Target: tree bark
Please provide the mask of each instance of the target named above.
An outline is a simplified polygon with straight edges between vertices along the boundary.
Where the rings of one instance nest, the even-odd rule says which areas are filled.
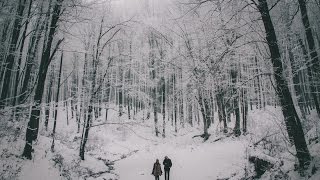
[[[305,0],[298,0],[301,14],[302,20],[304,27],[310,53],[311,61],[310,63],[307,63],[307,67],[309,67],[311,68],[313,80],[318,79],[319,81],[320,77],[320,63],[317,51],[315,45],[314,39],[310,25],[310,24],[307,11],[306,2]],[[317,90],[313,88],[312,93],[313,97],[318,116],[319,118],[320,116],[320,108],[317,95]],[[311,87],[315,88],[313,84]],[[310,83],[314,84],[314,82],[312,82]]]
[[[62,67],[63,59],[63,52],[62,52],[60,61],[59,74],[57,88],[55,103],[55,114],[53,127],[52,136],[52,140],[53,138],[51,148],[52,153],[54,151],[55,141],[55,136],[56,128],[57,118],[59,103],[60,84],[61,82]]]
[[[15,84],[13,97],[14,97],[12,106],[13,105],[14,107],[16,104],[20,104],[19,99],[20,99],[17,95],[20,82],[20,75],[22,56],[23,51],[26,38],[27,29],[29,24],[29,20],[31,12],[32,2],[34,1],[30,0],[29,1],[28,10],[24,29],[22,35],[21,39],[22,38],[20,47],[19,56],[17,64],[16,75],[15,80]]]
[[[242,90],[242,117],[243,125],[242,123],[243,132],[244,136],[247,132],[247,125],[248,109],[248,105],[247,90],[248,89],[244,88]]]
[[[271,61],[273,66],[276,90],[280,103],[282,107],[282,112],[284,116],[284,119],[289,137],[290,141],[296,147],[297,159],[298,157],[300,167],[303,169],[309,165],[311,160],[310,154],[305,140],[304,134],[299,117],[298,116],[291,97],[287,82],[283,76],[283,69],[281,60],[280,51],[278,45],[277,39],[273,24],[269,12],[268,5],[266,0],[259,0],[258,8],[261,15],[265,30],[266,38],[271,55]]]
[[[39,48],[38,47],[41,37],[43,31],[48,23],[49,22],[46,23],[41,21],[41,17],[40,15],[35,23],[35,28],[32,34],[31,35],[31,39],[28,46],[29,46],[28,49],[27,54],[30,55],[26,57],[25,71],[24,76],[24,80],[23,80],[21,92],[19,102],[23,103],[27,100],[28,94],[30,90],[28,89],[30,84],[31,84],[30,79],[31,79],[32,67],[34,67],[35,62],[35,58],[37,54]],[[42,14],[43,10],[43,4],[42,2],[39,13]],[[45,21],[50,21],[48,15]],[[49,3],[49,9],[50,11],[51,4],[51,0]],[[46,25],[41,25],[41,23],[43,23]]]
[[[162,76],[161,83],[162,81],[161,85],[162,84],[161,88],[162,94],[162,108],[163,122],[163,126],[162,137],[165,138],[166,134],[166,119],[165,121],[166,115],[165,117],[166,113],[166,99],[165,95],[166,97],[165,80]]]
[[[51,69],[51,71],[50,76],[49,74],[50,79],[49,83],[47,87],[48,88],[47,93],[46,99],[45,116],[45,121],[44,123],[45,127],[46,132],[48,128],[48,125],[50,117],[50,107],[52,106],[50,106],[52,98],[52,88],[53,84],[55,77],[54,79],[54,74],[55,66],[53,65]]]
[[[204,96],[203,98],[203,90],[202,92],[199,88],[198,90],[198,102],[200,106],[200,109],[202,114],[203,120],[203,136],[206,140],[209,136],[208,129],[209,125],[208,127],[208,123],[210,120],[208,114],[208,107],[209,107],[207,102],[206,101]]]
[[[232,69],[231,71],[231,75],[232,87],[232,96],[234,96],[233,99],[233,110],[236,118],[235,122],[235,126],[233,131],[236,137],[240,136],[241,135],[240,124],[240,113],[239,102],[239,98],[238,93],[235,86],[236,86],[237,76],[238,73],[236,69]]]
[[[51,58],[50,60],[51,54],[51,47],[53,42],[54,36],[58,23],[59,18],[60,16],[62,4],[63,0],[57,0],[57,1],[53,9],[53,13],[50,25],[50,29],[46,48],[43,53],[41,59],[38,76],[38,83],[37,83],[35,92],[34,101],[35,105],[32,106],[31,116],[30,117],[27,128],[26,135],[26,143],[24,149],[23,156],[29,159],[33,158],[32,157],[32,143],[37,139],[38,135],[39,124],[40,110],[40,105],[42,101],[42,99],[44,88],[48,67],[50,64]],[[57,47],[62,41],[62,40],[58,42]]]
[[[19,0],[18,6],[14,22],[12,35],[11,38],[8,55],[5,61],[4,74],[4,82],[3,82],[1,94],[0,99],[0,107],[1,109],[5,107],[8,96],[11,79],[13,68],[14,68],[15,52],[17,49],[17,45],[20,33],[20,31],[22,27],[22,20],[23,14],[26,4],[26,0]]]
[[[216,95],[218,110],[218,115],[220,123],[222,122],[223,124],[223,132],[226,133],[228,132],[227,122],[226,118],[225,107],[223,100],[223,94],[222,90],[219,89],[219,87],[218,88],[218,93]]]
[[[261,83],[260,76],[258,75],[257,78],[255,85],[256,99],[256,109],[262,109],[261,96]],[[259,68],[258,63],[258,59],[255,55],[254,59],[255,59],[256,68],[255,70],[257,75],[258,73],[259,75]]]

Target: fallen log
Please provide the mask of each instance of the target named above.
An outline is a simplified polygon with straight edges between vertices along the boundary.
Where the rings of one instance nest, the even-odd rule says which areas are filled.
[[[211,134],[202,134],[200,135],[196,135],[191,138],[193,138],[200,137],[204,139],[204,142],[208,140]]]
[[[249,162],[254,164],[254,168],[256,173],[256,178],[260,178],[266,171],[274,167],[275,165],[280,163],[281,162],[277,159],[263,153],[258,151],[253,151],[255,152],[251,152],[249,156]]]

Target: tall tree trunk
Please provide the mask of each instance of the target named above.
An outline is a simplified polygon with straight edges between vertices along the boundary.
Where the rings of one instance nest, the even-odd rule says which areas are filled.
[[[215,107],[214,96],[214,92],[212,91],[209,92],[210,98],[210,107],[209,105],[210,109],[210,120],[212,124],[214,123],[214,119]]]
[[[284,4],[283,13],[284,25],[285,23],[286,29],[287,31],[285,36],[287,41],[287,44],[285,48],[287,52],[289,61],[290,61],[291,67],[291,76],[289,71],[289,75],[291,81],[292,79],[293,85],[292,96],[295,97],[297,105],[299,108],[301,112],[302,118],[305,119],[305,114],[304,110],[302,97],[303,95],[301,92],[300,84],[299,71],[298,67],[295,61],[294,55],[292,50],[293,48],[292,44],[292,39],[290,23],[290,4],[285,2]]]
[[[131,100],[130,95],[131,94],[127,93],[127,107],[128,115],[128,119],[131,119],[131,114],[130,105],[131,101],[130,98]]]
[[[152,32],[149,38],[150,52],[149,59],[150,57],[150,64],[152,69],[151,74],[151,78],[154,82],[154,87],[153,85],[151,92],[152,90],[152,97],[153,101],[152,102],[154,118],[154,123],[156,136],[158,137],[159,131],[158,127],[158,123],[157,108],[158,110],[157,101],[157,83],[155,82],[156,80],[156,73],[155,66],[156,68],[155,59],[155,50],[157,42],[156,41],[155,36]]]
[[[6,18],[2,24],[3,27],[2,27],[0,43],[1,52],[5,52],[7,49],[9,42],[8,44],[8,39],[10,39],[10,35],[8,38],[8,36],[10,33],[10,28],[11,20],[12,19],[8,18],[7,19]],[[6,53],[1,53],[0,56],[0,64],[2,65],[4,60],[6,57]],[[0,80],[2,80],[3,76],[3,67],[0,67]],[[13,8],[10,8],[9,12],[10,14]]]
[[[94,109],[93,104],[95,101],[97,94],[97,92],[95,88],[96,86],[97,67],[98,65],[98,57],[94,58],[92,64],[92,69],[93,69],[91,82],[90,93],[90,98],[88,106],[88,114],[85,122],[83,126],[84,126],[82,134],[82,139],[81,139],[79,155],[82,160],[84,160],[84,156],[86,144],[88,139],[89,132],[93,118],[94,114]],[[96,47],[98,50],[99,46],[99,39]],[[100,28],[100,32],[102,29],[102,22]],[[100,34],[101,36],[101,31]],[[99,38],[100,40],[100,35]]]
[[[80,150],[79,155],[82,160],[84,160],[85,147],[88,139],[89,131],[90,130],[94,114],[94,109],[93,105],[95,102],[97,96],[98,90],[96,90],[96,86],[97,70],[99,58],[97,55],[96,57],[93,61],[92,66],[93,71],[92,75],[90,91],[90,98],[88,106],[88,113],[87,117],[83,126],[84,126],[82,134],[82,139],[80,145]],[[99,40],[96,48],[99,48]],[[100,27],[101,29],[102,27],[102,22]],[[99,53],[97,52],[96,52],[97,54]]]
[[[302,20],[304,27],[310,53],[311,61],[310,63],[307,63],[307,67],[311,67],[312,70],[313,80],[317,79],[319,83],[320,75],[320,63],[319,59],[315,45],[314,38],[312,34],[312,29],[311,29],[307,11],[306,2],[305,0],[298,0],[301,14]],[[317,95],[317,91],[314,86],[313,84],[311,87],[312,88],[313,87],[312,93],[315,105],[317,112],[319,118],[320,116],[320,108]],[[314,82],[312,82],[310,83],[314,84]]]
[[[106,109],[105,112],[106,110],[105,114],[106,112],[105,117],[105,121],[107,121],[108,117],[108,113],[110,101],[111,101],[110,98],[111,89],[109,77],[107,83],[106,87],[107,91],[106,92],[106,99],[107,101],[105,107],[106,105]]]
[[[60,16],[61,8],[63,0],[57,0],[55,5],[53,9],[53,13],[50,25],[50,29],[46,48],[43,52],[39,69],[38,78],[38,83],[37,83],[35,92],[34,101],[35,105],[32,106],[31,116],[30,117],[27,128],[26,135],[26,143],[24,149],[23,156],[29,159],[33,158],[31,154],[32,150],[32,143],[37,139],[39,126],[40,109],[40,105],[42,101],[42,99],[45,83],[48,67],[50,64],[50,62],[54,55],[54,51],[52,55],[51,52],[51,47],[53,42],[54,36],[58,23],[58,21]],[[62,41],[61,39],[57,44],[56,48],[56,50]]]
[[[218,110],[218,115],[220,123],[222,122],[223,124],[223,132],[226,133],[228,132],[227,122],[226,118],[225,107],[223,100],[223,94],[222,90],[218,90],[218,93],[216,95]]]
[[[236,69],[232,69],[231,72],[231,76],[232,86],[232,96],[234,96],[233,99],[233,111],[235,115],[236,119],[235,122],[235,126],[233,131],[236,137],[237,137],[241,135],[240,124],[240,115],[239,100],[239,96],[236,88],[237,75],[238,73]]]
[[[256,109],[260,109],[262,108],[261,97],[261,82],[259,72],[260,74],[259,70],[258,59],[255,55],[254,60],[255,58],[256,69],[255,69],[257,76],[258,74],[257,79],[255,84],[256,100]]]
[[[309,115],[310,111],[309,109],[311,104],[309,98],[309,91],[307,91],[308,88],[306,87],[310,87],[311,95],[312,93],[312,98],[316,98],[315,93],[315,88],[313,82],[312,72],[311,67],[309,67],[307,66],[306,74],[308,74],[308,77],[306,78],[304,74],[306,73],[304,72],[299,74],[301,75],[300,78],[302,81],[302,88],[304,93],[304,99],[306,111]],[[309,60],[309,56],[306,48],[299,34],[296,34],[300,48],[302,49],[302,50],[303,55],[304,59],[306,65]],[[309,83],[306,83],[305,80],[308,79]],[[303,71],[305,71],[304,69]]]
[[[63,59],[63,53],[62,51],[61,55],[59,71],[59,75],[58,80],[56,96],[55,103],[55,114],[53,127],[52,136],[52,142],[51,149],[52,153],[54,151],[55,141],[55,137],[56,127],[58,111],[59,103],[60,84],[61,82],[62,67]]]
[[[88,139],[89,133],[89,131],[91,124],[93,112],[93,107],[92,105],[93,101],[90,101],[89,103],[88,110],[87,115],[88,113],[87,119],[86,117],[84,122],[85,122],[83,126],[83,131],[82,138],[80,146],[79,157],[80,155],[81,160],[84,160],[85,146]]]
[[[47,85],[48,90],[46,99],[45,116],[45,121],[44,123],[45,127],[46,132],[48,128],[48,125],[50,117],[50,106],[52,98],[52,89],[53,83],[55,78],[54,77],[55,66],[53,64],[51,70],[50,76],[49,74],[50,80],[48,86]]]
[[[124,97],[122,96],[124,96],[123,87],[123,71],[122,67],[118,67],[120,68],[119,73],[121,86],[118,88],[119,102],[119,116],[120,118],[123,114],[123,105],[124,107],[123,101]]]
[[[248,105],[247,90],[246,88],[242,88],[242,104],[241,102],[242,106],[242,117],[243,125],[242,123],[243,132],[244,136],[247,132],[247,125],[248,109]]]
[[[172,102],[173,100],[173,114],[172,125],[174,125],[175,130],[176,134],[178,132],[177,123],[177,99],[176,95],[175,95],[177,91],[176,90],[176,78],[175,69],[174,72],[172,79],[173,86],[172,90],[173,90]]]
[[[310,164],[311,157],[305,140],[304,134],[300,120],[298,116],[291,97],[287,82],[283,76],[283,69],[281,60],[280,51],[278,45],[276,34],[274,28],[269,12],[268,5],[266,0],[259,0],[258,8],[261,15],[265,30],[266,38],[271,55],[271,61],[273,66],[276,90],[280,103],[282,107],[282,112],[284,116],[284,119],[289,137],[291,143],[296,146],[297,159],[298,157],[300,167],[304,169],[306,167]]]
[[[157,98],[156,87],[153,87],[152,93],[153,95],[153,109],[154,119],[155,131],[157,138],[159,133],[158,123],[157,108],[158,108],[157,105]]]
[[[166,119],[165,121],[166,115],[165,117],[166,113],[166,95],[165,80],[162,76],[162,82],[161,80],[162,84],[161,90],[162,92],[162,110],[163,122],[163,126],[162,137],[165,138],[166,134]]]
[[[198,90],[198,100],[203,119],[203,135],[202,135],[205,140],[207,140],[209,138],[208,127],[208,123],[210,120],[209,121],[208,110],[208,105],[206,105],[207,103],[205,99],[205,97],[203,97],[203,90],[202,92],[199,88]]]
[[[11,79],[13,68],[14,68],[15,52],[17,50],[17,46],[21,28],[22,28],[22,21],[24,9],[26,4],[26,0],[19,0],[16,14],[13,27],[13,30],[10,43],[9,52],[7,57],[5,61],[4,78],[0,99],[0,108],[4,108],[5,107],[8,96]]]
[[[15,83],[13,98],[13,104],[11,105],[15,106],[16,104],[20,104],[19,99],[20,99],[17,95],[20,82],[20,75],[22,56],[25,42],[26,38],[27,29],[29,24],[29,20],[31,12],[32,2],[34,1],[30,0],[29,1],[28,10],[24,29],[22,35],[21,39],[22,38],[20,47],[19,56],[17,64]]]
[[[173,103],[173,110],[174,108],[173,113],[174,125],[175,133],[179,132],[178,131],[177,124],[177,102],[175,98],[173,99],[175,99]]]
[[[24,69],[25,69],[24,76],[24,80],[23,80],[21,92],[19,102],[24,103],[29,95],[29,90],[28,90],[30,83],[31,85],[30,78],[31,80],[32,67],[34,67],[35,62],[35,58],[38,52],[38,47],[41,37],[43,31],[47,25],[49,20],[49,19],[48,15],[46,19],[45,18],[46,24],[44,21],[43,24],[45,25],[41,25],[41,16],[39,16],[36,21],[34,30],[31,35],[31,39],[29,42],[27,53],[29,55],[26,57],[26,61]],[[42,14],[43,10],[43,4],[42,2],[40,9],[39,14]],[[51,0],[50,0],[49,5],[49,10],[51,6]]]
[[[193,108],[193,104],[189,98],[188,101],[187,107],[188,111],[187,109],[188,117],[188,122],[193,128],[193,119],[194,113],[195,113]]]

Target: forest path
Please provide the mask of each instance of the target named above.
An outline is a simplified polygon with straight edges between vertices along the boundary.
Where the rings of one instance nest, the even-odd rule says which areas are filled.
[[[151,180],[155,178],[151,174],[152,169],[155,159],[159,158],[160,162],[162,163],[164,156],[167,156],[172,160],[173,164],[170,174],[171,180],[211,180],[230,177],[234,176],[234,174],[242,173],[245,166],[245,149],[246,145],[245,141],[239,139],[235,140],[228,139],[216,142],[192,143],[193,139],[189,136],[175,138],[165,143],[151,145],[146,148],[127,158],[119,161],[115,165],[115,169],[120,176],[120,180]],[[164,179],[163,174],[159,179]]]

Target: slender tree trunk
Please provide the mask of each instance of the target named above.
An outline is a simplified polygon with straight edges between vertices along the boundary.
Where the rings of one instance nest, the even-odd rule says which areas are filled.
[[[289,75],[290,79],[292,80],[293,84],[292,96],[295,97],[296,97],[297,106],[298,106],[301,112],[303,119],[305,119],[305,115],[302,98],[303,94],[301,92],[299,74],[299,70],[297,65],[295,61],[294,55],[292,49],[293,49],[292,44],[292,39],[290,23],[290,14],[289,3],[285,3],[284,6],[285,6],[283,12],[284,23],[286,26],[286,30],[287,30],[286,34],[287,44],[286,49],[288,53],[288,58],[290,62],[291,66],[291,75]]]
[[[83,159],[84,161],[85,146],[87,142],[89,134],[89,130],[91,125],[93,110],[93,106],[91,104],[94,102],[92,101],[89,102],[88,113],[87,111],[88,116],[84,122],[85,122],[83,130],[83,132],[80,148],[79,155],[82,161]]]
[[[111,103],[110,100],[110,96],[111,90],[110,81],[108,77],[108,79],[106,87],[107,85],[106,89],[107,87],[106,98],[107,101],[106,108],[105,112],[106,110],[105,114],[106,112],[105,117],[105,121],[107,121],[108,117],[109,104]]]
[[[310,63],[307,63],[307,67],[309,67],[311,68],[313,80],[318,79],[319,81],[320,77],[320,63],[315,44],[314,39],[310,25],[310,24],[307,11],[306,2],[305,0],[298,0],[301,14],[302,20],[304,27],[310,53],[311,61]],[[312,90],[312,93],[315,105],[317,112],[319,118],[320,116],[320,108],[318,100],[316,87],[313,87],[314,85],[310,86],[314,88],[316,88]],[[313,84],[314,84],[314,82],[310,82]]]
[[[261,84],[260,75],[258,75],[260,72],[259,71],[258,59],[255,55],[255,57],[254,60],[255,58],[256,70],[255,69],[256,73],[258,76],[257,77],[255,88],[256,96],[256,109],[260,109],[262,108],[261,97]]]
[[[193,107],[192,102],[191,103],[189,98],[187,106],[188,112],[187,110],[188,114],[188,122],[193,128],[193,119],[194,111]]]
[[[92,69],[93,69],[91,82],[90,93],[90,98],[88,106],[88,114],[85,122],[84,125],[81,143],[80,144],[80,148],[79,155],[82,160],[84,160],[84,156],[86,144],[88,139],[89,131],[90,130],[92,121],[94,117],[94,109],[93,104],[95,101],[97,94],[97,92],[95,88],[96,87],[96,83],[97,69],[99,58],[97,55],[98,54],[98,50],[97,50],[95,59],[93,59],[92,65]],[[101,36],[99,37],[96,49],[97,48],[98,49],[100,44],[99,44]],[[100,34],[101,35],[102,28],[102,24],[101,22],[100,30]]]
[[[65,103],[65,107],[67,122],[67,126],[69,126],[69,100],[68,99],[64,100],[66,101]]]
[[[208,129],[209,125],[208,127],[208,122],[210,121],[208,115],[208,105],[206,105],[207,103],[204,97],[203,98],[203,93],[199,88],[198,91],[198,98],[199,98],[198,100],[203,119],[203,137],[206,141],[209,137]]]
[[[62,67],[63,59],[63,53],[62,51],[60,62],[59,72],[59,76],[58,80],[56,96],[55,103],[55,114],[53,127],[52,136],[52,140],[51,151],[54,152],[55,140],[55,136],[56,128],[57,118],[59,103],[60,84],[61,82]]]
[[[41,37],[41,35],[43,31],[47,25],[49,20],[49,19],[48,15],[46,19],[45,18],[46,23],[42,22],[46,25],[41,25],[41,17],[40,15],[35,23],[35,28],[32,34],[31,35],[31,39],[28,46],[28,50],[27,52],[28,56],[26,58],[24,78],[22,85],[21,93],[19,98],[20,98],[19,102],[24,103],[26,100],[29,94],[27,93],[29,92],[28,88],[31,83],[30,84],[32,70],[32,66],[33,68],[35,63],[35,58],[38,52],[38,47]],[[39,13],[42,14],[43,10],[43,4],[42,2]],[[49,5],[49,9],[50,11],[51,4],[51,0],[50,0]]]
[[[10,30],[9,32],[10,23],[11,25],[11,20],[6,18],[2,24],[1,38],[0,45],[1,51],[4,52],[6,51],[9,43],[8,44],[8,39],[10,39],[10,36],[8,37]],[[0,64],[3,65],[3,62],[6,57],[6,53],[1,53],[0,58]],[[1,65],[0,70],[0,80],[2,80],[3,76],[3,68]],[[13,8],[10,8],[9,12],[10,14]]]
[[[32,2],[34,1],[30,0],[29,1],[28,10],[25,25],[21,39],[22,37],[20,48],[19,55],[16,72],[15,83],[13,98],[14,96],[13,104],[11,105],[15,106],[16,104],[20,104],[19,99],[21,98],[17,97],[20,79],[21,76],[20,75],[22,56],[23,51],[26,38],[27,29],[29,24],[29,20],[31,12]]]
[[[10,43],[9,52],[7,57],[5,61],[4,78],[0,99],[0,109],[5,107],[8,96],[11,79],[12,73],[12,71],[14,67],[15,55],[15,51],[17,50],[17,46],[21,28],[22,28],[22,23],[21,25],[24,10],[26,5],[26,0],[19,0],[16,14],[13,27],[13,30]]]
[[[151,72],[151,77],[153,81],[157,80],[156,79],[156,74],[155,65],[156,67],[155,60],[155,47],[157,42],[156,41],[155,37],[153,33],[151,33],[151,35],[149,38],[150,51],[150,55],[149,55],[151,67],[153,68]],[[156,136],[158,137],[159,131],[158,127],[158,123],[157,108],[158,110],[157,101],[157,84],[158,83],[154,82],[154,85],[152,88],[152,97],[153,101],[152,102],[154,118],[154,123]]]
[[[282,112],[284,116],[284,119],[289,137],[290,141],[296,148],[297,157],[299,161],[300,167],[303,169],[309,166],[311,158],[305,139],[304,134],[300,120],[298,116],[291,97],[287,82],[283,76],[283,69],[281,60],[280,51],[278,46],[276,34],[274,28],[269,12],[268,5],[266,0],[259,0],[258,8],[261,14],[262,20],[264,24],[265,31],[268,44],[271,55],[271,60],[273,67],[276,86],[276,91],[282,107]]]
[[[54,79],[54,73],[55,67],[53,64],[52,67],[50,75],[49,74],[50,80],[48,86],[46,101],[45,112],[45,121],[44,123],[46,132],[48,129],[48,125],[50,117],[50,106],[52,98],[52,88],[55,77]]]
[[[239,102],[239,98],[238,93],[235,87],[236,86],[237,76],[237,70],[233,69],[231,71],[231,79],[233,86],[232,90],[233,102],[233,106],[235,117],[236,117],[234,130],[233,131],[236,137],[240,136],[241,135],[240,124],[240,113]]]
[[[157,137],[158,137],[159,131],[158,127],[158,123],[157,108],[157,104],[156,100],[157,102],[157,97],[156,88],[154,87],[152,91],[153,97],[153,110],[154,118],[155,132]]]
[[[226,133],[228,132],[227,122],[226,118],[225,107],[223,100],[223,95],[221,91],[219,92],[218,92],[216,96],[218,109],[218,115],[220,123],[223,122],[223,132]]]
[[[210,97],[210,107],[209,105],[210,109],[210,120],[213,125],[214,121],[214,116],[215,110],[214,95],[212,90],[210,93],[209,91]]]
[[[178,131],[177,124],[177,103],[175,99],[173,107],[174,105],[173,109],[174,107],[173,117],[174,115],[174,125],[175,133],[179,132]]]
[[[165,117],[166,113],[166,110],[165,112],[166,106],[166,91],[165,84],[165,80],[166,79],[162,78],[162,89],[161,87],[162,91],[162,108],[163,112],[162,110],[163,120],[163,128],[162,137],[165,138],[166,134],[166,119],[165,121],[166,115]]]
[[[174,72],[172,79],[173,86],[172,90],[173,88],[173,94],[172,98],[173,104],[173,118],[172,125],[174,125],[175,130],[176,134],[178,132],[177,123],[177,98],[175,94],[176,94],[176,78],[175,69]]]
[[[244,136],[247,132],[247,125],[248,109],[248,105],[247,90],[248,89],[244,88],[242,90],[242,115],[243,125],[242,123],[243,132]]]
[[[311,94],[313,99],[316,98],[315,89],[313,82],[312,72],[311,67],[309,67],[307,66],[306,70],[302,70],[304,71],[308,71],[305,73],[309,75],[308,76],[306,79],[305,75],[304,76],[305,72],[304,73],[300,73],[301,75],[300,77],[302,81],[302,88],[304,93],[304,99],[306,110],[306,111],[309,115],[310,111],[309,109],[311,104],[312,103],[310,103],[308,90],[307,85],[308,84],[310,88]],[[304,59],[306,64],[307,64],[309,60],[309,56],[306,48],[304,44],[302,39],[301,39],[300,35],[296,34],[299,44],[300,48],[301,47]],[[307,78],[309,82],[310,83],[306,83],[306,80]]]

